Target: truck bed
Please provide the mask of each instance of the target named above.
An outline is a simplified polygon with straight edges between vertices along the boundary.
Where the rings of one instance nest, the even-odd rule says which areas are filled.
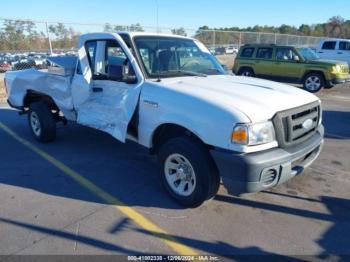
[[[47,72],[44,72],[33,69],[26,70],[16,71],[6,73],[5,79],[8,95],[8,99],[10,104],[15,107],[24,107],[24,99],[28,91],[33,91],[48,95],[48,96],[52,97],[55,102],[60,109],[69,110],[73,110],[73,105],[70,87],[71,80],[71,76],[63,76]]]
[[[77,57],[52,57],[48,59],[51,65],[47,71],[39,71],[35,69],[30,69],[18,71],[7,72],[5,78],[9,101],[13,107],[24,107],[24,99],[28,91],[38,92],[50,96],[61,110],[65,111],[69,111],[73,109],[73,104],[71,92],[71,82],[77,61]]]

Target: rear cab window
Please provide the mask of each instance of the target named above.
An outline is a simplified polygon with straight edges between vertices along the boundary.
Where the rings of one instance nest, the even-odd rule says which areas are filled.
[[[273,48],[267,47],[260,47],[262,48],[258,48],[256,55],[257,60],[258,59],[262,59],[271,60],[273,55]]]
[[[252,58],[255,48],[244,48],[241,53],[240,57],[245,58]]]
[[[339,50],[346,51],[350,51],[350,41],[340,41],[339,44]]]
[[[325,41],[322,46],[322,49],[327,50],[334,50],[336,46],[336,43],[338,42],[334,41]]]

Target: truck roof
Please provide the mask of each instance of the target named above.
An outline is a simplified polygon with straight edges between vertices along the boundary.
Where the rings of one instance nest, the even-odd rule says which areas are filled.
[[[144,32],[131,32],[119,31],[114,33],[108,32],[101,32],[82,34],[80,37],[80,41],[85,42],[89,40],[96,39],[107,39],[114,38],[112,37],[116,34],[122,35],[121,34],[125,35],[129,35],[131,39],[132,38],[138,36],[158,36],[169,37],[185,39],[189,39],[193,40],[193,38],[182,36],[171,34],[156,33]]]
[[[171,37],[187,39],[194,39],[189,37],[177,35],[171,34],[158,33],[146,32],[116,32],[119,34],[127,34],[131,37],[140,36],[156,36]]]

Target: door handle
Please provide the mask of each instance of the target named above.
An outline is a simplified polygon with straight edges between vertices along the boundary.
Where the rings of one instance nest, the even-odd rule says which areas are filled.
[[[343,52],[339,52],[336,54],[343,54]]]
[[[103,92],[103,88],[101,87],[94,87],[93,86],[92,91],[96,93],[99,92]]]
[[[321,51],[320,51],[317,53],[325,53]]]

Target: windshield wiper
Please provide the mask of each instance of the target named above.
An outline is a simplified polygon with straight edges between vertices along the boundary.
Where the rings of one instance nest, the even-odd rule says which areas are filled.
[[[168,72],[181,73],[181,74],[189,76],[196,76],[203,77],[207,77],[207,75],[203,73],[196,72],[183,70],[168,70],[170,71],[165,71]]]

